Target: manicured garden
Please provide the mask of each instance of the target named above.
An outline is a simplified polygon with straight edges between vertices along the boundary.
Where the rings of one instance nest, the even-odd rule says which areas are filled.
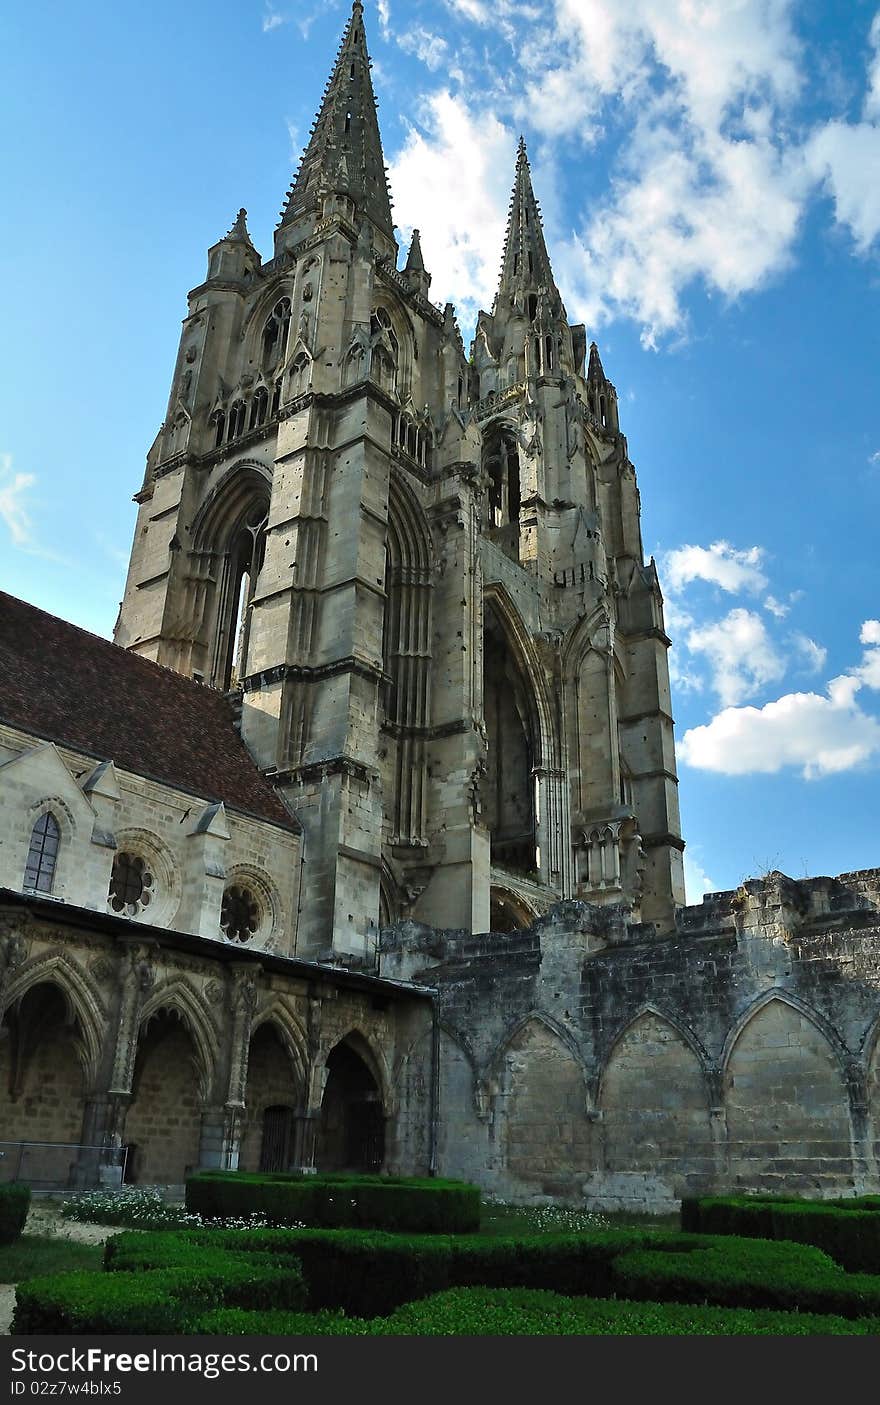
[[[107,1242],[102,1270],[55,1273],[19,1282],[14,1333],[176,1333],[320,1335],[859,1335],[880,1333],[880,1201],[811,1202],[728,1197],[684,1202],[683,1227],[608,1227],[585,1211],[538,1210],[540,1227],[499,1234],[497,1209],[491,1234],[473,1228],[476,1191],[459,1183],[366,1177],[241,1176],[227,1173],[192,1177],[187,1190],[187,1223],[181,1227],[122,1232]],[[516,1211],[507,1218],[528,1221],[528,1211]]]

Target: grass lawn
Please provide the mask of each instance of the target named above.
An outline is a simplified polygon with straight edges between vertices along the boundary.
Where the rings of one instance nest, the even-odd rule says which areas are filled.
[[[25,1235],[13,1244],[0,1247],[0,1283],[9,1284],[38,1275],[60,1273],[77,1270],[101,1270],[103,1256],[103,1245],[86,1244],[55,1237],[42,1237]]]

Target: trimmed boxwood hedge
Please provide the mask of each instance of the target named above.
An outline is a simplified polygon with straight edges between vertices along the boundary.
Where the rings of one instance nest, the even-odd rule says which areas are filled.
[[[571,1294],[605,1295],[613,1291],[611,1270],[614,1259],[625,1250],[662,1244],[672,1249],[691,1240],[674,1232],[659,1238],[655,1232],[629,1229],[519,1239],[429,1235],[410,1236],[364,1231],[275,1229],[271,1230],[192,1230],[162,1234],[122,1234],[107,1242],[104,1261],[112,1268],[162,1267],[174,1261],[174,1245],[213,1246],[272,1255],[275,1262],[291,1253],[301,1262],[311,1309],[340,1308],[349,1314],[371,1317],[391,1312],[400,1305],[454,1286],[519,1287],[543,1288]]]
[[[391,1315],[399,1322],[399,1309],[451,1289],[542,1289],[593,1300],[615,1296],[636,1301],[703,1304],[715,1307],[827,1313],[843,1318],[880,1317],[880,1276],[847,1273],[824,1252],[807,1244],[629,1229],[518,1239],[431,1235],[409,1236],[346,1230],[198,1230],[122,1234],[109,1241],[104,1252],[107,1272],[27,1284],[15,1326],[16,1331],[189,1331],[217,1308],[303,1309],[303,1279],[309,1308],[320,1316],[290,1330],[302,1333],[344,1330],[320,1315],[320,1309],[343,1310],[347,1321]],[[151,1291],[156,1299],[151,1318],[140,1312]],[[57,1298],[59,1281],[78,1284]],[[116,1284],[125,1288],[117,1308]]]
[[[682,1228],[694,1232],[792,1241],[813,1245],[822,1249],[849,1271],[880,1273],[880,1197],[864,1197],[857,1200],[815,1201],[751,1197],[709,1197],[682,1202]]]
[[[880,1329],[879,1320],[757,1310],[716,1308],[697,1305],[645,1303],[567,1297],[538,1289],[454,1289],[399,1308],[391,1317],[371,1321],[326,1313],[312,1315],[220,1309],[203,1316],[196,1329],[206,1334],[240,1336],[251,1335],[305,1336],[351,1335],[533,1335],[761,1335],[784,1336],[817,1335],[875,1335]]]
[[[728,1307],[761,1307],[835,1314],[846,1317],[880,1316],[880,1275],[848,1273],[825,1253],[810,1245],[740,1238],[708,1237],[693,1238],[683,1252],[643,1248],[621,1254],[612,1265],[613,1288],[622,1297],[655,1301],[702,1301]]]
[[[330,1175],[258,1174],[235,1172],[203,1172],[190,1177],[186,1184],[186,1209],[206,1217],[224,1218],[262,1212],[272,1224],[348,1228],[371,1228],[410,1233],[463,1233],[477,1231],[480,1221],[480,1193],[477,1187],[463,1182],[436,1179]]]
[[[298,1260],[291,1254],[280,1265],[263,1253],[258,1255],[183,1243],[163,1246],[131,1266],[112,1273],[74,1273],[31,1279],[18,1286],[13,1330],[18,1333],[74,1333],[89,1331],[114,1334],[137,1333],[178,1333],[190,1330],[195,1319],[211,1307],[304,1310],[308,1298]],[[143,1239],[167,1237],[142,1234]]]
[[[24,1228],[30,1204],[31,1194],[29,1185],[19,1182],[11,1182],[0,1185],[0,1245],[11,1244],[19,1238]]]

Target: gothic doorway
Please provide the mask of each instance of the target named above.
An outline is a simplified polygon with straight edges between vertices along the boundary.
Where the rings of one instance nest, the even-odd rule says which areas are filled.
[[[262,1137],[258,1171],[265,1172],[281,1172],[289,1169],[293,1147],[294,1111],[290,1106],[272,1105],[264,1109],[262,1121]]]
[[[322,1104],[316,1155],[318,1171],[355,1171],[375,1173],[381,1170],[385,1155],[385,1123],[380,1090],[374,1077],[364,1060],[346,1040],[333,1049],[327,1060],[328,1075]]]

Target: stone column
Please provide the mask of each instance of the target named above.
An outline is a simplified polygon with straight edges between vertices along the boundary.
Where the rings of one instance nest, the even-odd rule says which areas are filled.
[[[104,1107],[104,1143],[115,1153],[120,1153],[124,1144],[124,1131],[127,1112],[132,1096],[132,1086],[142,1007],[155,982],[155,973],[150,946],[136,939],[120,938],[123,954],[119,970],[120,988],[114,1053],[110,1083]],[[120,1155],[119,1181],[123,1172]]]
[[[200,1166],[238,1170],[242,1129],[245,1114],[249,1051],[253,1019],[258,997],[257,977],[262,969],[249,963],[232,965],[232,986],[230,994],[231,1020],[229,1078],[219,1143],[216,1123],[207,1109],[203,1117],[203,1129],[200,1147]]]

